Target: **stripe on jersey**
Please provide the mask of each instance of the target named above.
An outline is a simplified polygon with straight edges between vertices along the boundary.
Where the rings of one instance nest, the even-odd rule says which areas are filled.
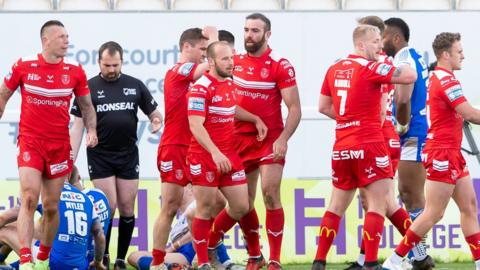
[[[276,84],[276,82],[270,82],[252,81],[248,81],[243,79],[233,75],[234,83],[243,88],[252,89],[265,90],[269,90],[275,88]]]
[[[57,89],[49,89],[37,86],[30,85],[28,84],[24,84],[25,90],[30,93],[47,97],[61,97],[70,96],[72,93],[73,88]]]
[[[223,107],[211,106],[209,106],[209,113],[223,115],[231,115],[235,114],[236,105],[227,108]]]

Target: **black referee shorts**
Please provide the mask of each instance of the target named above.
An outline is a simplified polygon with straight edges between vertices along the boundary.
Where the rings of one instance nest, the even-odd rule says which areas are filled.
[[[92,180],[114,176],[124,179],[139,179],[139,155],[137,146],[136,145],[130,149],[123,151],[116,151],[106,150],[99,148],[87,148],[87,154],[88,168],[91,181]]]

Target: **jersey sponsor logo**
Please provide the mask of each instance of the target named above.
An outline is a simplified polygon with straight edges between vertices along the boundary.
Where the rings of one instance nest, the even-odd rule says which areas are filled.
[[[41,76],[37,75],[39,74],[33,73],[28,73],[27,76],[27,80],[30,81],[37,81],[41,79]]]
[[[236,94],[241,96],[248,97],[254,100],[258,98],[265,100],[269,100],[268,99],[270,95],[266,94],[250,92],[246,90],[242,90],[236,89],[235,92]]]
[[[245,171],[243,170],[239,171],[238,171],[232,174],[232,181],[241,181],[246,179]]]
[[[69,238],[70,238],[68,234],[58,234],[58,240],[62,242],[69,242]]]
[[[260,74],[261,78],[266,79],[269,75],[270,73],[268,69],[267,68],[263,68],[262,67],[261,72]]]
[[[332,237],[335,238],[337,233],[335,229],[329,229],[329,228],[325,226],[321,226],[319,236],[322,237],[324,233],[327,238],[332,234]]]
[[[455,181],[456,180],[457,180],[459,175],[457,171],[455,170],[451,170],[451,179]]]
[[[23,151],[22,157],[25,162],[29,162],[31,158],[31,157],[28,151],[24,152]]]
[[[192,70],[194,66],[194,63],[186,63],[182,65],[181,66],[179,70],[179,73],[185,76],[188,76]]]
[[[101,213],[107,210],[108,210],[105,202],[103,201],[105,200],[100,200],[94,203],[94,205],[95,210],[97,213]]]
[[[433,169],[440,172],[447,171],[449,166],[449,162],[448,160],[442,161],[434,159],[433,158],[432,164],[433,162]]]
[[[243,72],[243,67],[241,66],[235,66],[234,71],[237,72]]]
[[[292,67],[292,66],[290,62],[287,60],[285,59],[281,61],[280,64],[284,69],[287,69]]]
[[[183,179],[183,170],[179,169],[175,170],[175,176],[177,180],[179,180]]]
[[[387,64],[381,63],[383,64],[379,64],[375,72],[379,75],[384,76],[386,76],[390,71],[392,67],[392,66]]]
[[[123,92],[125,96],[134,95],[136,95],[136,89],[134,88],[123,88]]]
[[[97,96],[100,100],[100,98],[105,98],[105,91],[103,90],[97,90]]]
[[[335,79],[334,84],[335,87],[342,88],[350,88],[350,80],[340,79]]]
[[[376,165],[377,167],[382,168],[386,168],[390,166],[390,162],[389,157],[387,154],[386,156],[380,157],[375,157]]]
[[[234,122],[234,117],[227,117],[229,118],[221,117],[213,117],[211,118],[210,119],[210,123],[227,123]]]
[[[221,102],[223,99],[223,97],[218,95],[215,95],[212,99],[212,103],[214,103]]]
[[[97,112],[119,111],[133,110],[135,109],[134,102],[119,102],[115,103],[97,104]]]
[[[76,192],[66,191],[62,191],[61,195],[60,200],[67,202],[78,202],[82,203],[85,202],[85,197],[81,194]]]
[[[336,129],[342,129],[354,126],[360,126],[360,121],[351,121],[353,122],[341,123],[336,125]]]
[[[205,98],[194,97],[190,97],[188,101],[188,108],[189,110],[205,112]]]
[[[453,102],[458,99],[462,97],[463,97],[463,93],[462,88],[460,85],[455,85],[445,90],[445,93],[450,101],[451,102]]]
[[[255,68],[250,66],[249,68],[248,66],[248,69],[247,74],[252,75],[253,75],[253,72]]]
[[[63,84],[68,85],[70,82],[70,76],[68,74],[64,74],[61,76],[61,80]]]
[[[58,100],[42,99],[30,96],[26,96],[28,97],[26,99],[27,103],[37,105],[39,106],[44,105],[56,107],[68,107],[68,102],[67,102],[63,100]]]
[[[63,171],[68,170],[69,166],[68,164],[68,160],[66,160],[60,163],[56,164],[54,164],[50,165],[50,171],[52,175],[54,175],[63,172]]]
[[[340,151],[333,151],[332,155],[332,159],[335,160],[340,160],[359,159],[364,159],[364,150],[342,150]]]
[[[377,175],[375,174],[377,173],[373,172],[373,168],[372,167],[368,167],[370,168],[367,168],[364,170],[367,175],[367,178],[371,178],[375,176]]]
[[[345,70],[335,70],[334,78],[335,77],[337,79],[346,79],[348,80],[352,78],[353,77],[354,69],[352,68]]]

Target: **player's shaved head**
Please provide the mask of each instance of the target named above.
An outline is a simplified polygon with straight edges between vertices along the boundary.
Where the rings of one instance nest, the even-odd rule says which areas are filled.
[[[356,27],[353,32],[353,40],[354,44],[357,44],[357,42],[362,41],[364,41],[369,33],[376,33],[380,34],[380,31],[378,27],[370,25],[361,24]]]
[[[230,47],[230,46],[227,42],[223,41],[218,41],[211,43],[207,48],[207,58],[213,58],[213,60],[216,56],[216,53],[219,47],[223,46]]]
[[[203,29],[197,28],[192,28],[185,30],[180,37],[179,46],[181,52],[185,43],[189,43],[192,47],[195,47],[202,39],[204,40],[208,40],[208,38],[203,35],[202,30]]]
[[[48,29],[49,28],[52,26],[57,26],[61,27],[65,28],[64,27],[63,23],[57,20],[50,20],[43,24],[40,31],[40,36],[43,37]]]
[[[373,15],[369,16],[367,16],[357,19],[358,24],[362,24],[375,26],[379,28],[381,34],[383,33],[385,29],[385,25],[383,20],[380,17]]]

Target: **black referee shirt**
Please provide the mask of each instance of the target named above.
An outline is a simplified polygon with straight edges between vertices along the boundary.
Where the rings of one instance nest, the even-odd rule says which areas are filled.
[[[138,119],[137,115],[138,107],[148,116],[158,107],[156,102],[143,82],[131,76],[122,73],[116,81],[106,81],[99,75],[90,79],[88,83],[94,108],[95,108],[97,117],[97,133],[99,142],[95,150],[120,151],[129,151],[134,147],[137,140],[137,127]],[[82,117],[76,98],[69,113],[78,117]]]

